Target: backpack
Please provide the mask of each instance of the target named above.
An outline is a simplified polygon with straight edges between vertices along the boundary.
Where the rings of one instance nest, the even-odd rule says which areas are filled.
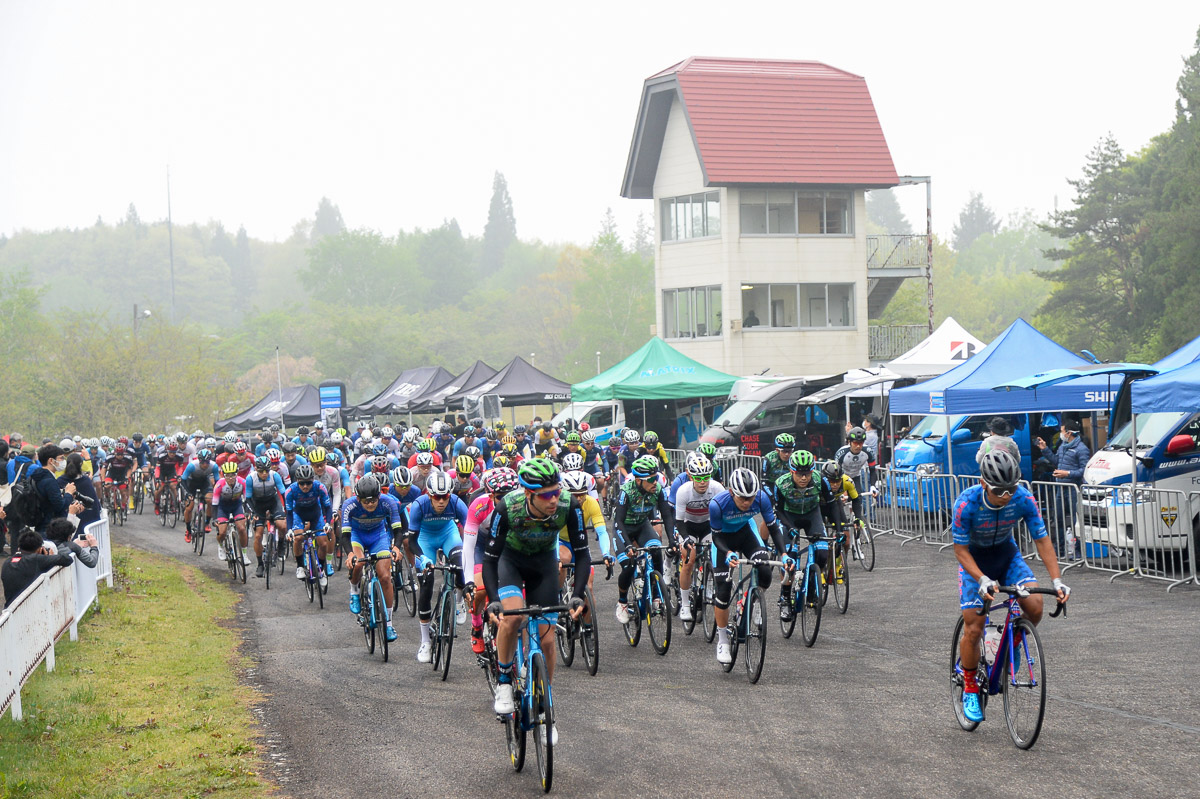
[[[10,488],[10,499],[8,504],[5,508],[7,519],[11,525],[35,528],[40,524],[42,517],[40,499],[33,482],[29,475],[31,464],[22,464],[21,468],[17,470]]]

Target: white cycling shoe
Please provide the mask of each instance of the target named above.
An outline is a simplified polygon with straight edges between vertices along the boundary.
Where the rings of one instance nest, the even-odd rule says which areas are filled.
[[[720,664],[728,664],[732,662],[732,658],[729,644],[725,642],[717,642],[716,658]]]
[[[305,580],[307,575],[305,569],[302,567],[297,567],[296,572],[296,578],[299,580]]]
[[[615,612],[615,616],[618,622],[622,624],[627,623],[632,619],[627,605],[622,603],[618,603]]]
[[[430,663],[432,659],[432,647],[430,642],[424,642],[419,647],[416,656],[417,661],[421,663]]]
[[[503,683],[498,685],[496,690],[493,709],[496,714],[503,716],[513,713],[515,708],[513,691],[513,687],[511,683]]]
[[[693,619],[692,612],[690,606],[685,604],[681,604],[679,610],[679,618],[684,621],[689,621]]]

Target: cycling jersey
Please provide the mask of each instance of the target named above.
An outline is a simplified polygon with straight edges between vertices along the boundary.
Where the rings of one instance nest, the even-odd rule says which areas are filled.
[[[143,442],[140,446],[131,446],[129,450],[133,453],[137,460],[138,466],[142,468],[146,467],[148,463],[148,459],[150,452],[149,446]]]
[[[323,484],[315,481],[306,493],[299,484],[293,484],[285,493],[285,508],[288,516],[289,528],[293,530],[303,530],[305,523],[318,535],[323,535],[323,525],[332,518],[332,510],[331,499]]]
[[[790,472],[778,478],[774,484],[775,501],[780,511],[797,516],[807,515],[820,508],[825,509],[833,503],[834,497],[828,480],[818,472],[813,472],[808,485],[803,487],[796,485],[793,476]]]
[[[754,516],[761,514],[768,529],[779,550],[783,552],[785,543],[782,536],[782,532],[769,497],[765,491],[760,490],[747,509],[743,511],[736,506],[734,494],[727,490],[715,496],[709,505],[709,523],[714,536],[723,533],[734,533],[748,527]]]
[[[441,549],[449,557],[454,547],[461,547],[462,541],[458,532],[465,523],[467,507],[456,495],[451,494],[445,507],[440,513],[434,509],[431,496],[425,494],[408,507],[408,522],[411,530],[417,534],[416,567],[420,570],[432,563],[437,550]]]
[[[112,456],[106,461],[106,477],[113,482],[124,483],[128,473],[135,466],[136,460],[134,455],[128,451],[114,452]]]
[[[763,471],[764,483],[768,485],[774,485],[779,477],[790,472],[790,468],[786,460],[782,458],[777,450],[772,450],[763,458]]]
[[[843,474],[841,480],[836,483],[830,483],[832,494],[835,499],[840,498],[844,492],[851,500],[857,500],[859,497],[859,493],[852,479],[848,475]]]
[[[245,480],[240,477],[234,476],[232,480],[222,477],[215,485],[212,497],[212,505],[218,508],[217,518],[219,522],[232,518],[236,519],[244,517],[243,500],[246,494]]]
[[[331,499],[332,511],[329,518],[336,518],[341,506],[343,494],[343,488],[338,470],[327,464],[322,467],[314,467],[315,476],[325,488]]]
[[[167,451],[162,454],[158,460],[156,476],[166,480],[178,476],[184,465],[184,458],[183,454],[177,451]]]
[[[277,472],[270,471],[265,479],[259,477],[258,473],[254,472],[246,479],[247,491],[247,498],[254,503],[255,508],[262,509],[272,505],[285,490],[282,478]]]
[[[480,481],[473,472],[461,478],[456,470],[451,470],[446,473],[453,479],[452,489],[452,493],[457,496],[465,502],[469,502],[470,496],[478,491],[480,487]]]
[[[463,565],[464,575],[473,575],[482,570],[482,559],[485,541],[484,537],[479,534],[481,530],[486,531],[489,527],[495,506],[491,495],[484,494],[472,500],[469,506],[463,530]]]
[[[676,520],[694,523],[708,523],[711,502],[726,489],[717,480],[709,480],[704,492],[697,491],[694,483],[687,479],[680,487],[675,499],[675,506]]]
[[[585,523],[579,503],[567,493],[561,494],[555,511],[548,519],[534,519],[530,514],[525,492],[519,489],[508,493],[494,510],[488,539],[485,548],[482,575],[488,598],[493,601],[521,596],[521,585],[526,588],[530,603],[552,604],[558,588],[558,564],[557,553],[558,533],[565,524],[575,560],[580,563],[590,560]],[[573,597],[583,598],[589,580],[576,579]],[[501,585],[502,566],[504,581]]]
[[[954,502],[952,529],[954,544],[968,546],[973,550],[984,550],[1013,542],[1020,523],[1024,521],[1032,538],[1036,540],[1046,536],[1047,532],[1042,518],[1032,494],[1022,486],[1018,486],[1007,504],[1001,508],[994,508],[988,503],[984,488],[980,485],[973,485],[964,490]]]
[[[211,463],[202,468],[198,461],[193,461],[185,468],[181,480],[186,491],[190,493],[201,490],[206,490],[213,487],[216,475]]]
[[[651,519],[656,508],[668,529],[674,529],[674,512],[667,498],[665,490],[661,484],[656,484],[654,492],[648,493],[638,486],[636,480],[629,478],[620,488],[617,510],[614,517],[614,525],[619,531],[627,527],[635,527]]]
[[[840,464],[844,474],[854,480],[869,466],[871,456],[865,447],[857,454],[853,453],[849,445],[844,445],[835,453],[834,462]]]
[[[343,504],[341,514],[341,530],[344,535],[349,535],[352,544],[362,548],[364,552],[375,554],[390,551],[393,534],[402,528],[400,505],[395,497],[384,494],[379,497],[378,503],[374,509],[369,511],[360,504],[358,497],[351,497]]]
[[[582,470],[596,477],[602,477],[606,470],[602,458],[601,451],[594,447],[590,450],[585,446],[580,452],[584,458],[584,464]]]
[[[586,528],[594,531],[600,546],[602,556],[611,554],[611,550],[606,522],[603,516],[598,502],[592,496],[584,496],[580,504]],[[570,546],[570,537],[568,529],[565,524],[559,531],[559,539],[561,544]]]

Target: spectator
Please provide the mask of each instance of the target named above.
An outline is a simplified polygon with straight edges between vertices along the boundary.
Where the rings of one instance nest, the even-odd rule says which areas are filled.
[[[57,478],[58,485],[64,489],[69,484],[74,483],[76,490],[76,496],[83,496],[88,497],[93,501],[78,517],[79,528],[84,529],[86,525],[98,521],[101,516],[102,509],[94,483],[89,475],[83,473],[83,460],[81,454],[73,452],[66,458],[67,466],[63,474]]]
[[[1060,426],[1060,442],[1057,452],[1053,454],[1056,468],[1051,473],[1056,482],[1078,486],[1083,483],[1083,473],[1091,454],[1080,435],[1082,426],[1078,419],[1065,419]],[[1066,530],[1072,523],[1072,508],[1076,500],[1075,490],[1058,491],[1058,500],[1054,503],[1056,512],[1052,530],[1058,556],[1073,559],[1077,555],[1068,544]],[[1035,443],[1040,449],[1043,457],[1047,456],[1049,448],[1040,436]]]
[[[84,504],[77,500],[72,502],[76,489],[74,483],[67,483],[65,487],[60,487],[53,473],[65,470],[66,463],[65,454],[62,448],[50,442],[42,446],[37,452],[38,466],[33,469],[30,476],[39,497],[41,519],[35,529],[40,533],[44,532],[51,521],[56,518],[64,518],[70,514],[79,514],[84,508]]]
[[[22,464],[32,464],[34,455],[36,451],[32,444],[27,444],[23,445],[10,443],[10,458],[6,467],[6,475],[8,484],[16,481],[16,473]],[[20,441],[20,434],[13,434],[12,437]]]
[[[48,526],[46,533],[48,541],[55,545],[58,554],[74,554],[79,561],[89,568],[94,568],[99,560],[98,542],[92,535],[82,533],[75,538],[76,527],[65,517],[53,520]]]
[[[8,484],[7,471],[7,463],[9,459],[9,454],[10,448],[7,441],[0,439],[0,485]]]
[[[70,566],[72,562],[70,554],[58,554],[43,546],[42,536],[36,532],[26,529],[19,538],[19,551],[0,568],[0,584],[2,584],[5,597],[6,608],[43,573],[57,566]]]
[[[759,326],[761,323],[754,310],[755,309],[750,309],[743,322],[743,327],[747,328],[752,327]]]
[[[990,435],[984,439],[976,455],[977,463],[981,462],[984,455],[993,450],[1002,449],[1008,452],[1020,463],[1021,455],[1018,444],[1012,439],[1013,425],[1005,418],[997,415],[989,423]]]

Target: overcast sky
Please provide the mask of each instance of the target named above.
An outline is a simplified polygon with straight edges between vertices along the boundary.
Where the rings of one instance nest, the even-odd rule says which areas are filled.
[[[610,206],[626,234],[650,202],[620,199],[619,191],[644,78],[691,55],[819,60],[866,77],[898,173],[934,176],[934,230],[947,235],[970,190],[979,191],[999,215],[1066,205],[1088,150],[1109,130],[1127,150],[1137,150],[1170,125],[1182,59],[1194,49],[1200,4],[1190,2],[884,3],[622,3],[459,3],[145,2],[69,3],[46,0],[0,0],[0,233],[116,221],[132,201],[147,221],[166,216],[165,173],[170,164],[173,216],[177,223],[216,219],[263,239],[281,239],[327,195],[338,204],[347,224],[392,233],[456,217],[467,234],[482,233],[495,169],[508,178],[520,237],[587,242]],[[924,215],[923,189],[907,189],[910,219]]]

